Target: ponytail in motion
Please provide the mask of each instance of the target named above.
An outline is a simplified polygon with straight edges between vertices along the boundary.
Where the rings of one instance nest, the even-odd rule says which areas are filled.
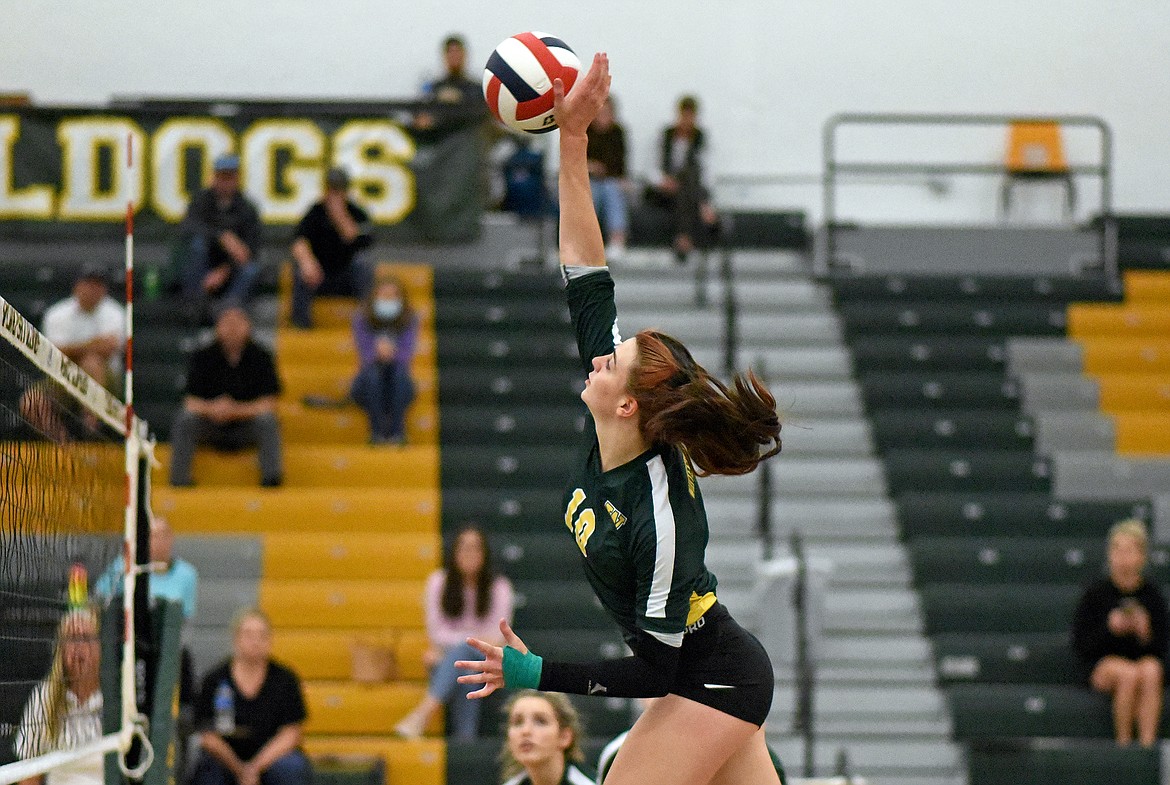
[[[708,373],[679,341],[660,332],[647,330],[636,334],[637,362],[630,372],[628,390],[639,405],[641,435],[652,444],[673,444],[685,447],[699,475],[741,475],[752,471],[758,464],[781,451],[780,424],[772,394],[754,373],[737,374],[730,387]]]

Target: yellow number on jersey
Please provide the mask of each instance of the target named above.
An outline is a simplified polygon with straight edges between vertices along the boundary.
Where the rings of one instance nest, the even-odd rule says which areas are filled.
[[[595,531],[596,523],[594,511],[590,508],[584,509],[574,520],[574,515],[586,498],[584,491],[578,488],[574,492],[565,514],[565,523],[567,527],[573,534],[580,550],[585,556],[587,542]]]

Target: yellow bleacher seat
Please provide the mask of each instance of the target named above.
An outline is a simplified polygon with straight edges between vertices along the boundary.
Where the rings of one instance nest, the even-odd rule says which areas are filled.
[[[429,644],[425,631],[413,628],[395,629],[317,629],[279,628],[273,638],[275,658],[293,667],[303,680],[348,680],[352,675],[351,646],[358,641],[369,644],[387,647],[394,651],[397,668],[397,680],[425,682],[427,673],[422,661],[423,653]]]
[[[1170,338],[1170,306],[1161,305],[1073,304],[1068,307],[1068,334],[1074,338],[1111,336],[1120,337],[1153,337]]]
[[[1124,293],[1126,302],[1136,304],[1170,304],[1170,273],[1155,271],[1132,270],[1124,273]]]
[[[1161,413],[1141,412],[1130,412],[1114,415],[1116,431],[1116,443],[1115,448],[1118,453],[1131,456],[1170,456],[1170,410]]]
[[[278,330],[276,349],[277,361],[283,369],[302,365],[319,365],[342,366],[352,370],[357,368],[357,356],[351,332],[347,329],[316,329],[307,331],[289,330]],[[435,341],[433,332],[424,329],[420,334],[412,367],[416,372],[435,366],[434,354]]]
[[[1094,338],[1081,341],[1083,353],[1083,371],[1087,374],[1139,373],[1163,373],[1170,372],[1170,340],[1118,338]]]
[[[410,741],[390,737],[376,736],[350,736],[342,737],[318,735],[305,737],[305,749],[310,756],[376,755],[382,758],[386,765],[386,785],[446,785],[446,766],[445,741],[441,739],[424,738]],[[495,767],[494,760],[487,765]]]
[[[213,487],[177,489],[157,484],[152,492],[155,511],[165,516],[175,530],[182,533],[335,531],[356,532],[437,532],[439,524],[439,493],[438,488],[282,488],[279,492],[253,487]]]
[[[313,331],[320,329],[350,328],[354,311],[359,307],[359,301],[354,298],[321,296],[314,299],[312,307]],[[433,325],[434,309],[434,302],[429,290],[425,295],[418,291],[407,291],[411,307],[420,315],[423,326]],[[283,304],[280,324],[287,323],[289,304]]]
[[[316,579],[424,579],[438,566],[441,548],[438,533],[407,533],[389,534],[335,531],[316,533],[270,533],[263,538],[262,576],[270,579],[293,578]]]
[[[366,415],[354,404],[339,409],[306,407],[302,402],[291,401],[280,401],[279,410],[283,437],[288,444],[361,444],[367,441],[369,434],[369,427]],[[407,443],[417,445],[436,444],[438,440],[438,421],[436,404],[417,400],[409,409],[407,415]]]
[[[435,445],[413,445],[373,448],[367,445],[307,445],[286,444],[284,448],[285,484],[291,487],[382,487],[392,483],[396,487],[438,487],[438,453]],[[236,486],[257,484],[260,477],[254,449],[226,454],[206,447],[196,451],[193,469],[195,483],[207,486]],[[155,470],[154,479],[159,486],[169,481],[170,445],[163,445],[155,450],[161,466]]]
[[[423,605],[424,580],[276,580],[263,578],[259,586],[260,606],[270,617],[275,627],[362,628],[408,627],[421,628],[424,622]]]
[[[306,734],[393,734],[395,725],[420,701],[425,692],[425,685],[398,683],[379,685],[363,685],[345,682],[323,682],[305,681],[304,689],[308,717],[305,730]],[[435,728],[441,727],[436,720]]]
[[[339,399],[348,395],[356,369],[356,364],[328,365],[299,365],[285,366],[282,361],[278,361],[280,375],[283,386],[283,397],[288,400],[300,400],[307,395],[316,395]],[[437,402],[437,370],[432,366],[415,369],[412,375],[416,388],[416,402]]]
[[[1165,374],[1110,374],[1096,377],[1100,392],[1100,408],[1104,413],[1114,414],[1137,411],[1156,412],[1170,412],[1170,381]]]

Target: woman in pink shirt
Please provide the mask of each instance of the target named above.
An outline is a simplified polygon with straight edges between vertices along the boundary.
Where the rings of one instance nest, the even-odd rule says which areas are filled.
[[[425,594],[426,627],[431,646],[424,656],[424,662],[431,671],[427,695],[396,727],[397,734],[409,738],[420,737],[431,718],[443,705],[449,704],[449,735],[460,740],[474,740],[478,734],[480,702],[465,698],[477,685],[459,685],[454,663],[459,660],[480,660],[483,655],[466,643],[468,637],[502,641],[499,631],[499,619],[511,620],[513,612],[513,590],[507,578],[492,571],[489,545],[482,531],[472,524],[461,529],[445,555],[444,567],[428,576]]]

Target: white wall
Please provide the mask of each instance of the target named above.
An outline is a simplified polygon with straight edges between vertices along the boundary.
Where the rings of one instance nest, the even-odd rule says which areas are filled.
[[[469,40],[473,64],[482,63],[499,39],[531,28],[557,34],[584,56],[598,48],[609,51],[622,115],[636,143],[639,169],[647,166],[656,130],[671,117],[674,100],[681,92],[696,92],[703,101],[702,116],[715,141],[713,169],[716,174],[814,174],[821,170],[820,131],[826,118],[842,111],[1078,113],[1102,115],[1116,132],[1116,206],[1124,210],[1170,210],[1170,4],[1165,0],[603,0],[573,3],[358,0],[170,0],[99,0],[87,4],[57,0],[8,2],[0,37],[0,90],[28,90],[41,103],[99,103],[112,95],[236,95],[302,97],[409,97],[437,62],[437,42],[450,31],[462,32]],[[845,202],[846,214],[891,218],[939,215],[957,220],[985,218],[994,213],[993,183],[954,182],[946,195],[932,194],[920,185],[891,189],[858,188]],[[725,191],[727,199],[795,204],[817,210],[819,189],[808,185]],[[972,153],[994,163],[1002,150],[999,132],[970,141]],[[864,155],[890,149],[888,141],[861,142],[856,149]],[[940,137],[923,143],[953,153],[955,141]]]

